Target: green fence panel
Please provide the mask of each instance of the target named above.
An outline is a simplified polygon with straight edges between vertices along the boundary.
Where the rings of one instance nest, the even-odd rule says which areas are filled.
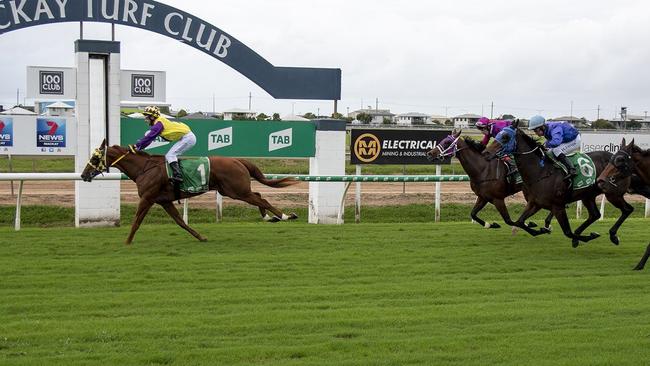
[[[225,121],[212,119],[204,120],[180,120],[189,126],[197,137],[197,144],[184,155],[193,156],[265,157],[282,158],[305,158],[315,156],[315,124],[311,122],[287,121]],[[121,145],[133,144],[144,135],[148,128],[147,124],[143,119],[121,118]],[[159,138],[150,145],[146,151],[152,154],[165,154],[173,144]]]

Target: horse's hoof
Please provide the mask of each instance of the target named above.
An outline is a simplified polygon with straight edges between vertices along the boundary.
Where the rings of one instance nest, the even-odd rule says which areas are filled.
[[[271,218],[267,220],[267,222],[271,222],[273,223],[281,221],[281,219],[276,216],[272,216]]]
[[[638,265],[633,268],[634,271],[639,271],[644,269],[644,266],[642,266],[638,264]]]
[[[298,219],[298,217],[296,213],[290,213],[289,218],[289,220],[293,220]]]
[[[600,234],[596,232],[591,232],[589,238],[590,236],[590,240],[593,240],[599,238],[601,235]]]
[[[610,234],[610,241],[615,245],[619,245],[620,242],[618,236],[615,234]]]
[[[549,233],[552,232],[552,225],[547,225],[549,226],[545,227],[548,231]]]
[[[572,246],[573,248],[577,248],[579,245],[579,240],[577,239],[573,239],[572,242]]]
[[[538,226],[535,222],[530,221],[529,223],[528,221],[527,227],[530,228],[534,228]]]
[[[542,227],[542,229],[541,227],[539,231],[540,233],[541,234],[550,234],[551,232],[552,231],[544,227]]]
[[[498,223],[494,222],[490,225],[491,230],[492,229],[494,229],[501,228],[501,227]]]
[[[199,241],[202,242],[206,242],[209,240],[206,238],[200,238]]]

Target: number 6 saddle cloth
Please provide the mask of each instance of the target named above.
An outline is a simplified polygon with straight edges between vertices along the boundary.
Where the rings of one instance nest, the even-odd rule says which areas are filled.
[[[596,180],[596,169],[592,159],[586,154],[581,152],[577,152],[572,154],[567,155],[567,157],[573,164],[576,170],[576,174],[573,179],[572,184],[573,190],[577,190],[589,187],[595,184]],[[547,157],[552,161],[554,165],[562,170],[566,174],[568,173],[568,169],[554,157],[552,153],[548,152]]]
[[[209,191],[210,164],[208,157],[184,157],[179,159],[179,164],[181,168],[183,179],[183,181],[180,185],[180,190],[184,192],[193,193],[203,193]],[[172,178],[172,171],[168,163],[166,165],[168,177]]]

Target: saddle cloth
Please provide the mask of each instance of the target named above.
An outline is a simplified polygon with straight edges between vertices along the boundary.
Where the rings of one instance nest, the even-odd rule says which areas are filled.
[[[573,179],[572,184],[573,190],[577,190],[589,187],[595,184],[596,180],[596,169],[592,159],[586,154],[581,152],[577,152],[566,156],[572,163],[576,169],[576,174]],[[556,160],[552,153],[547,153],[547,157],[552,161],[554,165],[562,170],[566,174],[568,173],[568,169],[562,164]]]
[[[179,163],[182,172],[183,180],[179,187],[181,191],[189,193],[200,193],[207,192],[209,189],[210,165],[208,157],[185,157],[183,158],[179,158]],[[168,177],[172,178],[172,170],[168,163],[166,164]]]

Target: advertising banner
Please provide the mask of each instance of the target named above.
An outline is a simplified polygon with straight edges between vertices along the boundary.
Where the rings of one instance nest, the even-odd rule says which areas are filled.
[[[605,151],[613,153],[618,151],[623,138],[625,138],[628,144],[634,138],[635,144],[644,149],[650,149],[650,133],[646,132],[641,133],[637,131],[631,132],[621,133],[617,131],[607,132],[593,132],[581,131],[582,151],[586,153],[596,151]]]
[[[27,66],[27,98],[31,98],[41,100],[53,99],[58,100],[70,99],[72,100],[76,99],[76,68],[64,67],[51,67]]]
[[[406,129],[402,130],[388,129],[352,129],[350,142],[351,164],[396,164],[400,165],[409,164],[429,165],[432,163],[426,159],[426,153],[434,148],[438,142],[448,136],[452,131]],[[447,159],[441,164],[449,164],[451,159]]]
[[[180,120],[189,126],[198,139],[195,146],[184,155],[191,156],[216,156],[249,157],[305,158],[315,156],[315,124],[311,122],[267,121],[240,121],[206,120],[184,120]],[[121,123],[121,145],[133,144],[142,137],[149,127],[143,119],[122,118]],[[145,151],[151,154],[165,154],[173,143],[158,137]]]
[[[120,79],[121,97],[121,101],[136,102],[147,102],[166,103],[166,73],[162,71],[126,70],[122,70]]]
[[[16,115],[0,117],[0,155],[57,156],[74,156],[76,153],[76,119],[72,118],[49,117],[39,116],[27,116]]]

